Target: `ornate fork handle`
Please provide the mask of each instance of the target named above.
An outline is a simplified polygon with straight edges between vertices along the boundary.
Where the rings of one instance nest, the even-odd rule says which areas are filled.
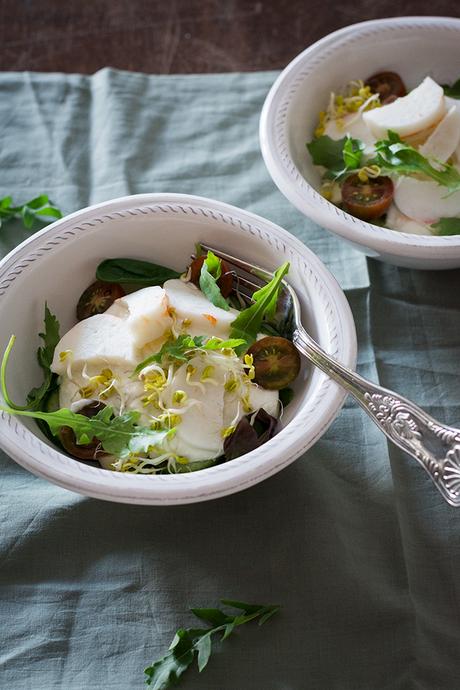
[[[293,341],[298,350],[329,376],[349,392],[391,441],[417,460],[428,473],[438,489],[448,503],[456,507],[460,506],[460,430],[442,425],[409,400],[391,391],[370,382],[344,366],[324,352],[302,327],[298,326],[294,332]]]

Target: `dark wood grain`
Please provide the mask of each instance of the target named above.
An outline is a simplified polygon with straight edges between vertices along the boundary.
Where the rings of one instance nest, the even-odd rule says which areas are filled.
[[[29,70],[92,73],[105,66],[151,73],[181,73],[247,71],[282,68],[299,52],[317,39],[333,30],[361,20],[398,15],[446,15],[460,17],[460,0],[261,0],[257,2],[243,0],[0,0],[0,70]]]

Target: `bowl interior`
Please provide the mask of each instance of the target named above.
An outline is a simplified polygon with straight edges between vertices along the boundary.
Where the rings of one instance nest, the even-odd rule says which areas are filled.
[[[349,365],[354,365],[356,345],[352,319],[343,294],[322,264],[297,240],[267,221],[229,206],[194,197],[174,195],[147,195],[108,202],[72,215],[37,234],[5,258],[0,267],[0,314],[3,325],[0,342],[3,351],[12,332],[18,337],[9,363],[7,379],[10,395],[17,404],[22,404],[31,386],[39,384],[42,378],[34,355],[39,344],[38,333],[42,330],[45,301],[58,317],[62,334],[75,323],[75,306],[81,292],[93,281],[98,263],[105,258],[124,256],[149,260],[181,270],[187,265],[196,242],[203,241],[272,270],[288,259],[291,264],[289,279],[300,299],[305,326],[325,349]],[[118,474],[83,465],[37,442],[36,437],[50,446],[32,420],[0,414],[0,438],[7,451],[28,468],[67,487],[104,498],[149,503],[203,500],[202,484],[212,487],[206,497],[210,498],[236,490],[272,474],[294,459],[325,431],[345,397],[319,370],[304,366],[295,386],[295,398],[285,411],[280,433],[260,449],[226,464],[186,475],[168,475],[160,478]],[[214,488],[220,476],[222,480],[219,489]]]

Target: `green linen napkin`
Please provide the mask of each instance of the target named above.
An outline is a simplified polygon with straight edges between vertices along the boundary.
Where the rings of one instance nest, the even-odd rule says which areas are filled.
[[[350,399],[326,435],[302,458],[281,473],[248,491],[209,503],[167,508],[124,506],[81,497],[32,476],[1,454],[0,561],[2,644],[0,651],[0,687],[13,689],[132,690],[143,687],[143,668],[165,651],[177,626],[194,624],[189,607],[215,605],[221,597],[282,604],[282,612],[263,629],[246,629],[226,642],[201,675],[190,670],[182,686],[195,690],[454,690],[459,687],[460,512],[446,505],[424,472],[406,455],[392,447]],[[459,425],[460,272],[416,272],[365,260],[363,256],[298,213],[278,191],[267,174],[258,147],[258,116],[275,73],[192,76],[149,76],[105,69],[93,76],[16,73],[0,74],[0,196],[11,194],[18,203],[45,191],[65,213],[124,194],[167,191],[198,194],[229,202],[268,217],[299,237],[323,260],[344,287],[356,320],[360,347],[358,368],[363,374],[414,399],[440,420]],[[29,234],[15,224],[0,228],[1,253],[6,253]]]

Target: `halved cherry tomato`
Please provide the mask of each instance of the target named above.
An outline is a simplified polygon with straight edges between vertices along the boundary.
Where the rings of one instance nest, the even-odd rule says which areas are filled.
[[[125,292],[119,284],[100,281],[94,281],[82,294],[77,305],[77,318],[81,321],[91,316],[105,312],[113,303],[117,299],[125,295]]]
[[[345,179],[342,189],[342,203],[345,210],[354,216],[366,221],[378,218],[386,212],[391,203],[393,196],[393,184],[390,178],[381,176],[373,179],[369,178],[367,182],[362,182],[356,173]]]
[[[231,294],[233,286],[233,275],[229,266],[223,259],[221,262],[221,275],[217,282],[223,297],[227,297]],[[191,272],[190,281],[199,287],[201,269],[206,257],[204,256],[199,256],[193,260],[190,266]]]
[[[59,430],[59,438],[65,450],[71,455],[80,459],[96,461],[96,452],[100,446],[100,442],[97,438],[93,438],[89,444],[77,444],[75,434],[71,427],[65,426]],[[105,407],[104,403],[94,400],[89,403],[77,412],[87,417],[94,417],[99,411]]]
[[[403,81],[398,74],[390,71],[383,71],[375,74],[368,78],[365,83],[374,93],[378,93],[380,97],[380,101],[382,105],[386,105],[394,101],[395,99],[406,95],[407,91]]]
[[[248,349],[247,354],[252,355],[255,372],[255,382],[265,389],[274,390],[279,390],[289,385],[297,376],[299,372],[301,363],[300,356],[298,351],[291,341],[278,336],[268,336],[258,340]]]

